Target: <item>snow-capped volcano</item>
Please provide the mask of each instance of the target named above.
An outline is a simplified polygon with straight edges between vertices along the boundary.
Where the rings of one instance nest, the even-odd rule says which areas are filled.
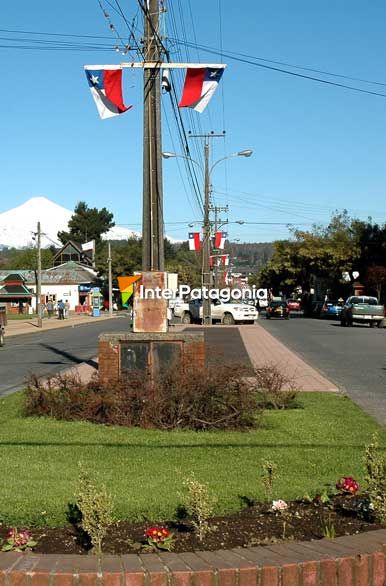
[[[37,229],[37,224],[40,220],[42,235],[42,247],[47,247],[53,244],[57,246],[61,246],[57,238],[58,231],[68,231],[68,224],[73,212],[60,205],[57,204],[45,197],[32,197],[21,205],[4,212],[0,213],[0,247],[10,247],[21,248],[30,246],[34,244],[33,236]],[[113,228],[103,236],[104,239],[119,240],[124,240],[131,236],[139,236],[139,233],[126,228],[117,226]]]

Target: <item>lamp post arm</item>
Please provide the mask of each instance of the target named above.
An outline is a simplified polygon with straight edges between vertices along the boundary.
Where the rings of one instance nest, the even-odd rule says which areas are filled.
[[[182,155],[175,154],[174,153],[172,157],[169,158],[179,158],[184,159],[190,161],[195,164],[199,167],[201,171],[203,170],[202,165],[195,160],[190,157]],[[168,158],[170,157],[165,157]]]
[[[223,157],[216,161],[211,167],[209,173],[210,176],[214,168],[215,167],[221,162],[228,159],[238,156],[238,153],[236,153],[226,156]]]

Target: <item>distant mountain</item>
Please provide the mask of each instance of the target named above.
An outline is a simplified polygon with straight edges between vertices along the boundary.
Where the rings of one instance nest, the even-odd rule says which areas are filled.
[[[32,197],[21,205],[4,212],[0,213],[0,248],[21,248],[30,246],[34,244],[33,235],[37,228],[38,220],[41,224],[42,236],[42,247],[46,248],[53,244],[56,246],[61,246],[57,238],[58,231],[68,231],[68,223],[74,212],[57,204],[45,197]],[[103,236],[104,239],[117,240],[123,240],[133,236],[140,236],[140,233],[130,230],[126,228],[117,226],[113,228]]]

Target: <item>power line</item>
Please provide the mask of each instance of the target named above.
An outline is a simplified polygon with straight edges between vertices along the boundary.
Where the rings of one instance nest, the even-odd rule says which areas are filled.
[[[295,77],[309,80],[357,92],[386,98],[386,94],[335,82],[328,80],[316,77],[298,73],[280,68],[266,65],[256,62],[254,57],[245,58],[236,56],[236,54],[222,52],[223,56],[238,62],[241,62],[265,69],[282,73]],[[201,49],[213,54],[220,55],[219,51],[208,47],[204,45],[198,45]],[[178,43],[184,44],[185,41],[177,39],[171,39]],[[188,46],[193,47],[197,46],[194,43],[188,42]],[[365,82],[369,84],[373,82]]]

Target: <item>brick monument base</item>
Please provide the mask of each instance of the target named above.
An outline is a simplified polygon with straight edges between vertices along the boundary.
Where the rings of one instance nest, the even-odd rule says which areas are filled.
[[[201,370],[205,365],[205,355],[204,336],[203,332],[196,332],[186,333],[182,332],[170,333],[148,333],[117,332],[113,333],[104,333],[99,335],[99,379],[104,383],[116,380],[130,373],[131,370],[142,370],[150,373],[154,379],[161,370],[173,368],[173,364],[191,366]]]

